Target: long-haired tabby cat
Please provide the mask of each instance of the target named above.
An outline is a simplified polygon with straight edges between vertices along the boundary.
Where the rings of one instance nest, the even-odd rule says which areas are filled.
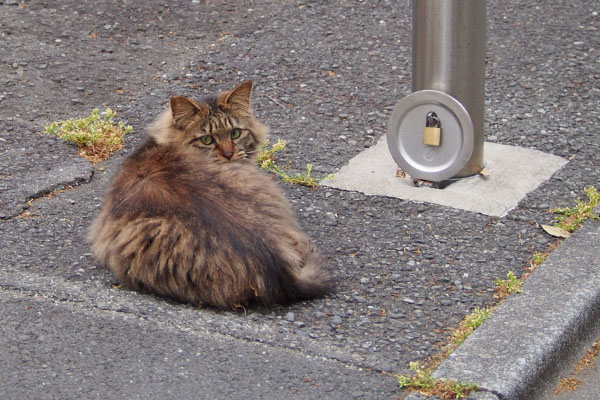
[[[250,106],[252,82],[246,81],[232,90],[198,100],[179,96],[170,98],[170,108],[149,128],[150,134],[146,142],[129,157],[115,177],[102,210],[90,231],[93,253],[97,260],[111,270],[123,284],[135,290],[151,292],[200,305],[205,304],[225,309],[234,308],[252,303],[270,305],[323,296],[332,289],[332,280],[328,272],[322,268],[314,245],[300,227],[287,201],[270,177],[263,174],[253,162],[267,134],[267,128],[255,118]]]

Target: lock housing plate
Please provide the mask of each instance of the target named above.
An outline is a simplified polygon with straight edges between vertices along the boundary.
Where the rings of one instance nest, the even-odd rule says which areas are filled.
[[[388,123],[387,140],[389,150],[394,160],[402,170],[409,174],[412,178],[438,182],[451,178],[463,169],[470,159],[474,149],[474,133],[473,124],[467,111],[463,105],[453,97],[443,92],[435,90],[423,90],[413,93],[401,100],[395,107]],[[427,112],[435,112],[442,123],[443,129],[443,139],[440,146],[432,146],[423,143],[424,122]]]

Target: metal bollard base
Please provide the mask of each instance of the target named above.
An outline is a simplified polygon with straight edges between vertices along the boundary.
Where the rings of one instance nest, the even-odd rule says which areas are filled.
[[[413,179],[413,183],[415,187],[426,187],[436,189],[443,189],[450,185],[451,184],[458,181],[463,178],[452,178],[444,180],[437,182],[419,179]]]

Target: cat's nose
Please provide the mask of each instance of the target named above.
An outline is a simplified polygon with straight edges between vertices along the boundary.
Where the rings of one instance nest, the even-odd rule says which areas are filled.
[[[232,143],[228,143],[226,142],[224,143],[220,143],[218,146],[218,152],[225,158],[229,160],[231,160],[235,152],[235,148]]]

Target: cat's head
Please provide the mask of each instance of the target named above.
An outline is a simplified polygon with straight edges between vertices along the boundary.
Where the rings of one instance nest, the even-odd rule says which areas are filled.
[[[215,96],[210,96],[197,100],[181,96],[175,96],[170,99],[170,108],[150,128],[150,134],[158,143],[189,147],[199,151],[203,151],[220,162],[224,162],[255,159],[268,134],[268,128],[257,120],[254,116],[250,104],[252,89],[253,85],[251,81],[245,81],[231,90],[223,92]]]

